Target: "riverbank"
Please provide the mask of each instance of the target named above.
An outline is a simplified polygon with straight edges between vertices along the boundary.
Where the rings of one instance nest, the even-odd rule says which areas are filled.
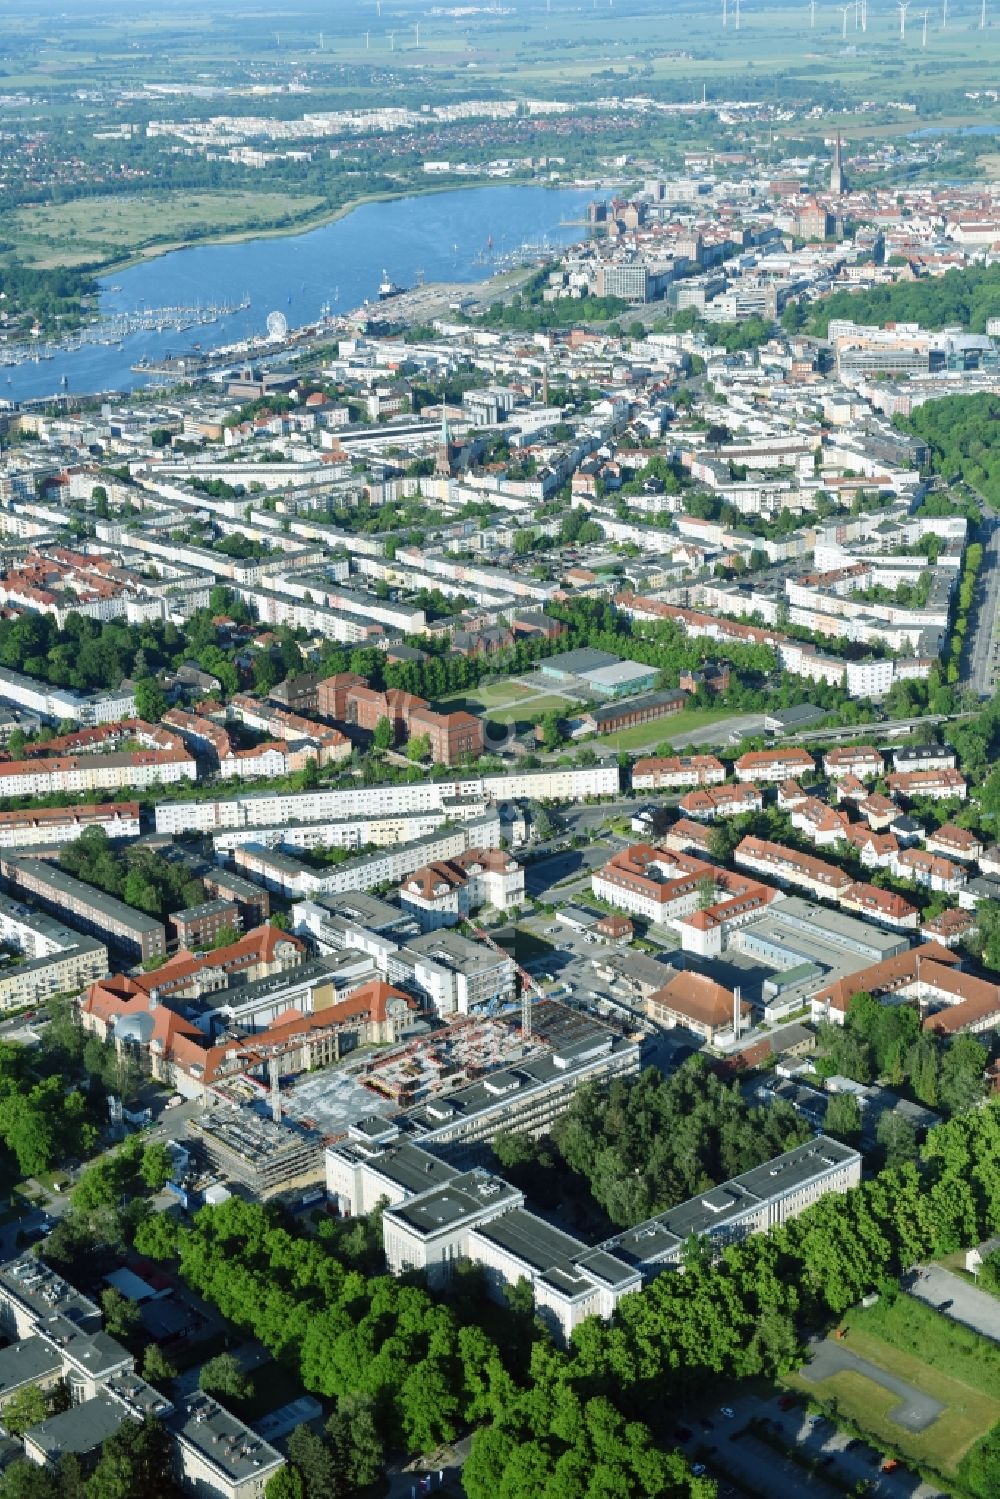
[[[42,214],[63,219],[90,208],[94,221],[107,233],[108,226],[101,209],[109,200],[103,197],[81,199],[66,205],[18,211],[35,216],[34,232],[18,240],[18,213],[8,219],[12,257],[30,269],[85,268],[103,279],[177,251],[213,245],[239,244],[257,240],[284,239],[329,226],[365,206],[490,187],[529,187],[550,193],[575,188],[574,183],[537,182],[529,176],[513,176],[500,183],[487,177],[464,179],[459,182],[425,182],[418,180],[395,189],[358,194],[337,207],[311,198],[309,209],[284,223],[250,223],[230,227],[220,224],[198,233],[179,234],[124,248],[123,252],[93,261],[79,245],[86,240],[86,226],[72,232],[77,248],[72,254],[49,251],[42,258],[30,254],[31,243],[52,238]],[[217,205],[238,198],[250,205],[279,198],[279,194],[246,192],[240,194],[198,191],[179,194],[165,193],[158,201],[157,213],[160,217],[169,212],[172,200],[182,196],[189,204],[200,208],[204,199]],[[282,217],[290,212],[297,199],[280,195]],[[123,199],[115,194],[114,202],[120,205]]]
[[[11,400],[44,399],[60,390],[78,393],[127,389],[146,383],[134,366],[156,365],[221,347],[238,351],[258,347],[270,312],[281,312],[290,328],[301,328],[376,301],[383,267],[394,282],[410,290],[402,306],[408,321],[421,322],[446,313],[455,302],[509,295],[514,283],[504,274],[522,249],[526,265],[579,240],[593,186],[566,188],[508,183],[456,188],[439,182],[412,192],[359,193],[350,204],[322,205],[308,228],[301,218],[263,231],[223,224],[214,227],[214,240],[167,250],[186,237],[178,232],[126,260],[100,278],[101,317],[126,319],[148,309],[211,309],[241,297],[238,309],[215,320],[209,329],[196,316],[189,326],[172,326],[170,320],[108,344],[98,341],[73,350],[57,349],[48,365],[19,365],[0,377],[0,394]]]

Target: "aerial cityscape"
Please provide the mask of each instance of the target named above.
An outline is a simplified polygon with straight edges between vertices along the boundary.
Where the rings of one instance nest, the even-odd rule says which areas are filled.
[[[997,0],[678,0],[301,1],[249,11],[230,0],[5,0],[0,23],[0,1499],[714,1499],[997,1499],[1000,1475],[1000,9]]]

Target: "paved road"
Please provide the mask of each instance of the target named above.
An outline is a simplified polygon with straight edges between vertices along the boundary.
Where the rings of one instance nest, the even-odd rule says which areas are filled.
[[[991,696],[996,687],[1000,658],[994,658],[993,651],[994,632],[1000,595],[1000,524],[993,515],[985,514],[979,533],[983,544],[983,558],[974,594],[972,632],[968,640],[965,654],[963,675],[968,684],[982,697]]]
[[[801,1404],[782,1411],[777,1392],[767,1397],[740,1392],[729,1397],[734,1419],[720,1416],[717,1406],[706,1411],[713,1428],[707,1432],[700,1428],[697,1413],[687,1413],[684,1418],[693,1432],[689,1440],[678,1443],[689,1458],[711,1446],[714,1450],[701,1458],[725,1492],[723,1473],[731,1474],[741,1486],[765,1499],[793,1499],[800,1494],[816,1495],[816,1499],[853,1492],[862,1481],[868,1485],[867,1492],[882,1499],[945,1499],[939,1491],[903,1465],[890,1473],[881,1472],[882,1449],[844,1434],[828,1419],[810,1420]],[[748,1429],[747,1423],[754,1419],[768,1425],[774,1438],[789,1449],[797,1449],[802,1461],[786,1456]],[[810,1473],[804,1463],[822,1464],[817,1474]]]
[[[1000,1342],[1000,1300],[968,1283],[953,1273],[939,1266],[921,1267],[906,1280],[906,1288],[911,1294],[994,1341]]]
[[[802,1377],[811,1382],[821,1383],[838,1372],[847,1371],[857,1372],[898,1396],[900,1402],[887,1413],[891,1421],[911,1432],[920,1432],[933,1423],[944,1410],[942,1403],[856,1354],[843,1344],[825,1340],[811,1343],[811,1358],[801,1371]]]

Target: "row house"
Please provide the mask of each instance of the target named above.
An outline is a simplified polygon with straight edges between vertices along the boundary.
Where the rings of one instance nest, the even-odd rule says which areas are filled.
[[[790,819],[792,827],[800,832],[818,847],[829,847],[843,840],[850,823],[848,814],[830,807],[813,796],[792,810]]]
[[[918,909],[898,894],[864,882],[857,882],[844,891],[840,899],[841,908],[864,917],[880,925],[899,930],[916,930],[919,920]]]
[[[900,809],[892,799],[879,793],[874,793],[857,802],[857,811],[873,831],[883,831],[891,827],[900,815]]]
[[[955,750],[938,742],[900,747],[893,752],[893,770],[897,772],[936,771],[955,768],[957,764],[957,754]]]
[[[782,811],[790,811],[801,806],[809,800],[809,796],[794,778],[790,778],[781,782],[777,788],[776,801],[778,809]]]
[[[741,781],[757,781],[771,783],[779,783],[789,778],[814,773],[816,768],[814,758],[800,747],[777,750],[747,753],[736,760],[734,768],[737,779]]]
[[[867,779],[876,779],[884,774],[885,766],[882,755],[872,746],[856,746],[852,747],[835,748],[827,752],[823,758],[823,766],[825,774],[832,779],[838,780],[849,775],[863,781]]]
[[[761,811],[764,800],[759,789],[752,782],[729,786],[709,787],[689,792],[680,799],[679,808],[686,816],[703,821],[732,817]]]
[[[751,869],[778,882],[800,886],[809,890],[816,896],[837,900],[853,882],[850,876],[840,869],[816,858],[768,841],[748,836],[743,839],[734,852],[734,860],[741,867]]]
[[[863,865],[867,868],[891,868],[901,845],[893,832],[876,833],[863,823],[849,825],[844,834],[845,841],[856,850]]]
[[[968,872],[963,866],[944,857],[924,850],[914,848],[901,850],[897,855],[892,868],[897,878],[910,880],[939,893],[957,895],[968,879]]]
[[[718,786],[725,782],[726,772],[722,762],[712,755],[694,755],[690,756],[652,757],[637,760],[633,765],[632,776],[632,785],[635,790],[677,789],[691,787]]]
[[[964,862],[977,862],[982,858],[983,846],[981,839],[971,831],[948,822],[926,837],[925,846],[929,852],[942,855],[947,858]]]
[[[912,771],[894,772],[887,777],[887,784],[891,793],[911,800],[923,798],[934,800],[965,799],[967,794],[967,782],[957,769],[945,767],[936,769],[924,769]]]

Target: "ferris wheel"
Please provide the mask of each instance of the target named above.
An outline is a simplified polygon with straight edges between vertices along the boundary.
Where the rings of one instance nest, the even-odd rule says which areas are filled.
[[[284,340],[288,334],[288,324],[286,316],[280,311],[274,310],[267,316],[266,327],[269,338],[275,341]]]

